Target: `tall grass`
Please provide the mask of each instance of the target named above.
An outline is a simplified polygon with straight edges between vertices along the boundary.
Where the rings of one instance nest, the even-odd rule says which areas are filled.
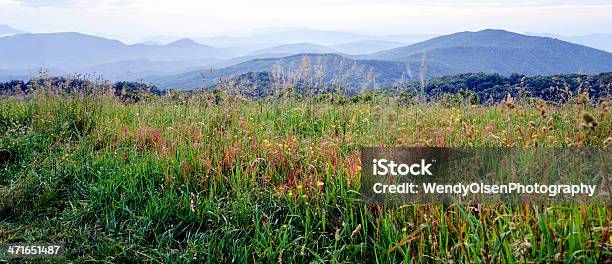
[[[1,99],[0,116],[0,242],[58,242],[66,245],[67,253],[63,258],[49,261],[148,262],[323,262],[412,263],[435,262],[543,262],[598,263],[612,260],[611,211],[605,206],[586,205],[514,206],[463,206],[449,205],[375,206],[363,204],[358,193],[360,172],[359,146],[456,146],[473,147],[578,146],[609,147],[612,116],[607,105],[569,104],[558,107],[514,102],[492,106],[461,105],[454,108],[436,104],[401,106],[394,98],[377,98],[367,103],[337,104],[290,100],[248,101],[205,94],[181,99],[160,98],[134,104],[126,104],[105,96],[56,96],[40,94],[30,99]]]

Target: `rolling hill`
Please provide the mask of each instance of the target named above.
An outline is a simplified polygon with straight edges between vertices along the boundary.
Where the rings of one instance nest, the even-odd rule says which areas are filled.
[[[473,72],[493,72],[503,74],[520,73],[530,75],[543,75],[563,73],[598,73],[612,70],[612,53],[607,52],[555,39],[543,37],[528,36],[501,30],[485,30],[476,32],[462,32],[435,38],[411,45],[371,54],[363,57],[370,59],[397,61],[411,63],[423,61],[429,64],[444,65],[450,70],[445,74],[451,74]]]
[[[406,46],[408,43],[394,41],[380,40],[362,40],[364,41],[359,41],[344,43],[336,45],[331,46],[333,49],[343,53],[351,54],[355,55],[360,54],[368,54],[381,51],[399,47]]]
[[[282,69],[288,76],[295,75],[301,71],[301,64],[306,58],[310,63],[311,75],[316,76],[316,69],[325,71],[323,82],[339,82],[354,89],[360,87],[359,83],[375,82],[380,85],[391,84],[399,80],[415,80],[422,77],[426,79],[439,76],[475,72],[496,73],[507,75],[514,73],[524,74],[530,76],[569,73],[595,73],[612,71],[612,54],[607,52],[571,43],[549,38],[528,36],[501,30],[485,30],[477,32],[463,32],[435,38],[411,45],[367,55],[348,57],[336,54],[306,54],[277,58],[255,59],[217,70],[195,71],[175,75],[161,76],[146,79],[159,83],[163,89],[173,87],[191,89],[200,85],[209,86],[221,78],[226,78],[250,72],[272,71],[275,64],[277,69]]]
[[[269,72],[280,75],[289,80],[307,80],[313,83],[336,83],[344,85],[348,90],[375,88],[380,85],[389,85],[403,78],[407,81],[420,79],[420,63],[409,63],[389,61],[360,59],[352,59],[336,54],[299,54],[280,58],[255,59],[213,71],[209,68],[173,75],[160,75],[147,78],[143,80],[157,85],[163,89],[171,88],[176,89],[195,89],[202,86],[208,87],[215,84],[218,80],[230,78],[249,72]],[[441,75],[448,70],[441,66],[430,65],[423,78],[430,78]]]
[[[27,76],[41,68],[51,69],[56,73],[98,74],[113,81],[126,80],[143,80],[157,83],[162,88],[194,89],[201,85],[210,86],[221,78],[225,79],[249,72],[264,72],[281,71],[288,78],[308,78],[325,83],[340,83],[354,89],[391,84],[401,79],[408,81],[439,76],[475,72],[496,73],[507,75],[514,73],[530,75],[546,75],[568,73],[595,73],[612,71],[612,53],[547,37],[528,36],[501,30],[486,30],[475,32],[463,32],[433,38],[411,45],[381,39],[396,39],[427,38],[428,35],[379,36],[380,40],[364,35],[328,31],[296,30],[282,32],[258,34],[246,37],[216,37],[207,40],[243,42],[243,45],[263,45],[267,47],[249,53],[243,48],[219,48],[201,44],[187,37],[164,45],[140,44],[129,45],[116,40],[70,32],[34,34],[21,34],[0,38],[0,68],[3,72],[0,76],[5,79]],[[261,43],[295,41],[309,38],[312,42],[277,45],[270,47]],[[347,55],[358,53],[365,53],[386,48],[390,49],[363,55]],[[318,42],[331,43],[327,47]],[[302,67],[306,61],[309,67]]]
[[[105,79],[113,81],[135,81],[152,75],[176,73],[189,71],[197,68],[201,68],[206,66],[213,67],[214,64],[222,62],[222,60],[214,59],[210,58],[189,60],[173,61],[156,61],[146,58],[138,58],[140,59],[127,60],[95,65],[82,68],[76,71],[80,73],[87,73],[96,75],[100,75]]]

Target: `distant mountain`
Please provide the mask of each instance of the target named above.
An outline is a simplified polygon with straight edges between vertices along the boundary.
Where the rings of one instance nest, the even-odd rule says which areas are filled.
[[[158,43],[161,45],[169,44],[170,43],[178,40],[182,38],[177,36],[159,35],[155,35],[157,36],[151,36],[140,39],[134,42],[139,43],[144,43],[149,42]]]
[[[49,76],[56,76],[65,75],[66,72],[56,69],[50,69],[33,68],[29,69],[0,69],[0,82],[4,82],[14,80],[28,80],[39,76],[44,73]]]
[[[8,25],[0,25],[0,37],[13,35],[27,33],[26,31],[23,31],[12,27]]]
[[[144,80],[155,84],[164,89],[195,89],[202,86],[207,87],[213,85],[221,79],[231,78],[245,73],[266,71],[275,74],[281,75],[290,80],[307,80],[313,83],[334,83],[343,85],[348,90],[356,90],[374,88],[383,85],[389,85],[401,79],[408,81],[420,79],[420,63],[409,63],[374,60],[358,60],[347,58],[337,54],[299,54],[280,58],[255,59],[213,71],[209,68],[173,75],[162,75],[149,77]],[[441,66],[431,65],[423,77],[430,78],[441,75],[448,70]]]
[[[130,46],[132,54],[139,54],[143,57],[149,58],[153,60],[189,60],[201,58],[228,58],[233,56],[229,53],[211,46],[200,44],[191,39],[185,38],[157,47],[150,47],[144,48],[138,45],[134,45]]]
[[[390,41],[402,42],[410,44],[429,39],[437,35],[427,34],[384,35],[377,35],[359,34],[346,32],[322,30],[300,29],[294,29],[292,30],[270,31],[264,31],[242,36],[220,36],[200,38],[195,38],[196,41],[218,47],[243,47],[246,45],[268,45],[268,47],[285,44],[304,42],[327,46],[343,44],[353,42],[373,40]]]
[[[146,79],[156,82],[164,88],[174,88],[191,89],[201,85],[208,86],[213,84],[221,78],[228,78],[250,72],[261,72],[281,69],[284,75],[299,76],[305,59],[311,65],[308,70],[312,76],[316,76],[318,71],[324,71],[322,82],[333,82],[340,83],[352,89],[358,89],[371,83],[379,85],[388,85],[400,80],[411,80],[426,79],[446,75],[474,72],[496,73],[507,75],[514,73],[530,75],[545,75],[565,73],[595,73],[612,71],[612,54],[607,52],[550,38],[535,37],[499,30],[484,30],[477,32],[463,32],[434,38],[420,43],[367,55],[348,57],[336,54],[304,54],[278,58],[256,59],[216,70],[205,69],[201,71],[194,71],[175,75],[159,76]]]
[[[45,33],[43,34],[23,34],[0,38],[0,68],[37,68],[44,67],[48,68],[57,67],[77,67],[81,65],[98,63],[105,58],[112,61],[119,57],[116,51],[123,51],[127,46],[119,41],[76,33]]]
[[[145,41],[143,42],[135,43],[138,44],[146,45],[155,46],[160,46],[164,45],[158,42],[152,41]]]
[[[420,42],[431,39],[440,35],[432,34],[405,34],[401,35],[391,35],[377,36],[370,38],[376,40],[381,40],[392,41],[401,42],[409,44]]]
[[[22,34],[0,38],[0,69],[40,68],[40,67],[61,69],[69,72],[86,67],[119,61],[146,58],[152,60],[173,61],[203,59],[205,58],[226,59],[234,56],[233,51],[229,49],[220,49],[197,43],[190,39],[183,39],[161,46],[157,46],[138,44],[128,45],[116,40],[76,33],[62,33]]]
[[[239,64],[245,62],[258,59],[269,59],[280,58],[290,56],[296,54],[292,54],[288,53],[286,54],[278,53],[265,53],[267,54],[251,55],[245,56],[241,56],[225,60],[220,61],[212,64],[213,65],[203,65],[206,66],[211,66],[215,68],[223,68]]]
[[[589,35],[573,36],[567,37],[563,37],[560,39],[567,41],[580,44],[591,47],[607,51],[612,53],[612,34],[591,34]]]
[[[339,44],[331,46],[334,50],[344,53],[357,55],[358,54],[368,54],[381,51],[408,45],[409,43],[395,41],[379,40],[365,40],[361,41],[357,41]]]
[[[545,75],[565,73],[595,73],[612,71],[612,53],[547,37],[528,36],[501,30],[485,30],[477,32],[463,32],[433,38],[411,45],[401,43],[432,36],[424,35],[370,36],[350,33],[299,29],[279,32],[265,32],[243,37],[224,37],[206,38],[210,42],[227,45],[224,49],[202,44],[193,39],[183,38],[166,44],[144,43],[129,45],[116,40],[76,33],[19,34],[0,38],[0,79],[28,76],[42,68],[51,69],[54,74],[80,73],[101,75],[112,80],[136,80],[141,79],[158,83],[163,88],[193,89],[202,85],[211,86],[221,78],[225,79],[251,72],[280,72],[288,78],[309,79],[305,81],[328,83],[340,83],[350,89],[374,88],[403,80],[409,81],[446,75],[473,72],[497,73],[507,75],[514,73],[530,75]],[[273,43],[285,43],[289,40],[302,42],[278,45]]]
[[[97,75],[101,75],[104,79],[114,81],[136,81],[145,77],[153,75],[177,73],[188,71],[206,66],[213,67],[217,63],[221,62],[222,60],[211,58],[177,61],[156,61],[146,58],[138,58],[140,59],[129,60],[125,60],[81,68],[75,71],[75,73],[84,73]]]
[[[245,44],[280,43],[284,44],[291,43],[297,43],[304,42],[313,43],[321,45],[332,45],[355,41],[362,40],[372,39],[372,36],[344,32],[317,30],[301,29],[276,32],[268,32],[260,33],[244,36],[221,36],[201,38],[195,38],[198,42],[210,45],[224,47],[239,47]]]
[[[27,74],[28,73],[24,71],[8,70],[0,70],[0,82],[5,82],[15,80],[25,80],[30,78],[31,76]]]
[[[545,75],[563,73],[595,73],[612,71],[612,53],[607,52],[551,38],[528,36],[501,30],[485,30],[476,32],[464,32],[438,37],[419,43],[376,53],[363,57],[370,59],[397,61],[411,63],[423,61],[426,65],[433,64],[437,66],[444,65],[449,69],[448,74],[475,72],[485,72],[505,74],[518,73],[530,75]]]
[[[266,54],[285,54],[290,55],[304,53],[333,53],[337,51],[327,46],[309,43],[294,43],[292,44],[286,44],[267,48],[254,51],[247,54],[246,56],[252,56]]]
[[[591,47],[607,51],[612,53],[612,34],[593,34],[573,36],[564,36],[547,33],[525,33],[526,35],[546,37],[554,38],[558,39]]]

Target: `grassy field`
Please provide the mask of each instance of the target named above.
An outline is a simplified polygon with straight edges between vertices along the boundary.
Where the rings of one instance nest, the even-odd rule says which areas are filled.
[[[495,146],[578,146],[607,147],[611,145],[612,117],[608,100],[597,106],[579,100],[560,106],[518,101],[491,106],[425,104],[401,105],[392,97],[375,97],[372,101],[345,104],[319,103],[287,99],[248,101],[211,94],[203,94],[181,99],[163,97],[127,105],[112,97],[67,97],[38,93],[30,99],[6,98],[0,102],[0,242],[60,242],[69,250],[63,258],[44,261],[107,262],[129,263],[142,262],[177,263],[196,262],[280,263],[311,262],[424,263],[510,262],[529,263],[542,262],[593,263],[610,262],[612,258],[612,210],[606,206],[578,205],[468,207],[452,205],[376,206],[363,204],[358,193],[360,173],[359,146],[453,146],[472,147]]]

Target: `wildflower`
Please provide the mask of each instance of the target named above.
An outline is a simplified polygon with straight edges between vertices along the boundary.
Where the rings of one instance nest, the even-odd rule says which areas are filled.
[[[283,224],[282,228],[285,229],[287,228],[287,225],[285,224]]]
[[[407,227],[404,227],[400,230],[404,233],[407,232]]]
[[[295,187],[299,190],[302,190],[303,186],[302,185],[298,185]]]
[[[358,165],[357,168],[356,166],[357,171],[361,171],[362,169],[362,167]]]
[[[304,193],[302,196],[303,199],[306,199],[307,197],[306,193],[305,195]]]
[[[193,214],[194,212],[195,214],[196,208],[194,199],[195,197],[196,196],[192,193],[190,193],[191,198],[190,201],[190,208]]]
[[[288,195],[290,197],[294,196],[293,195],[293,194],[292,190],[289,190]]]
[[[320,186],[324,186],[324,183],[320,181],[318,181],[317,184],[317,186],[322,187]]]

